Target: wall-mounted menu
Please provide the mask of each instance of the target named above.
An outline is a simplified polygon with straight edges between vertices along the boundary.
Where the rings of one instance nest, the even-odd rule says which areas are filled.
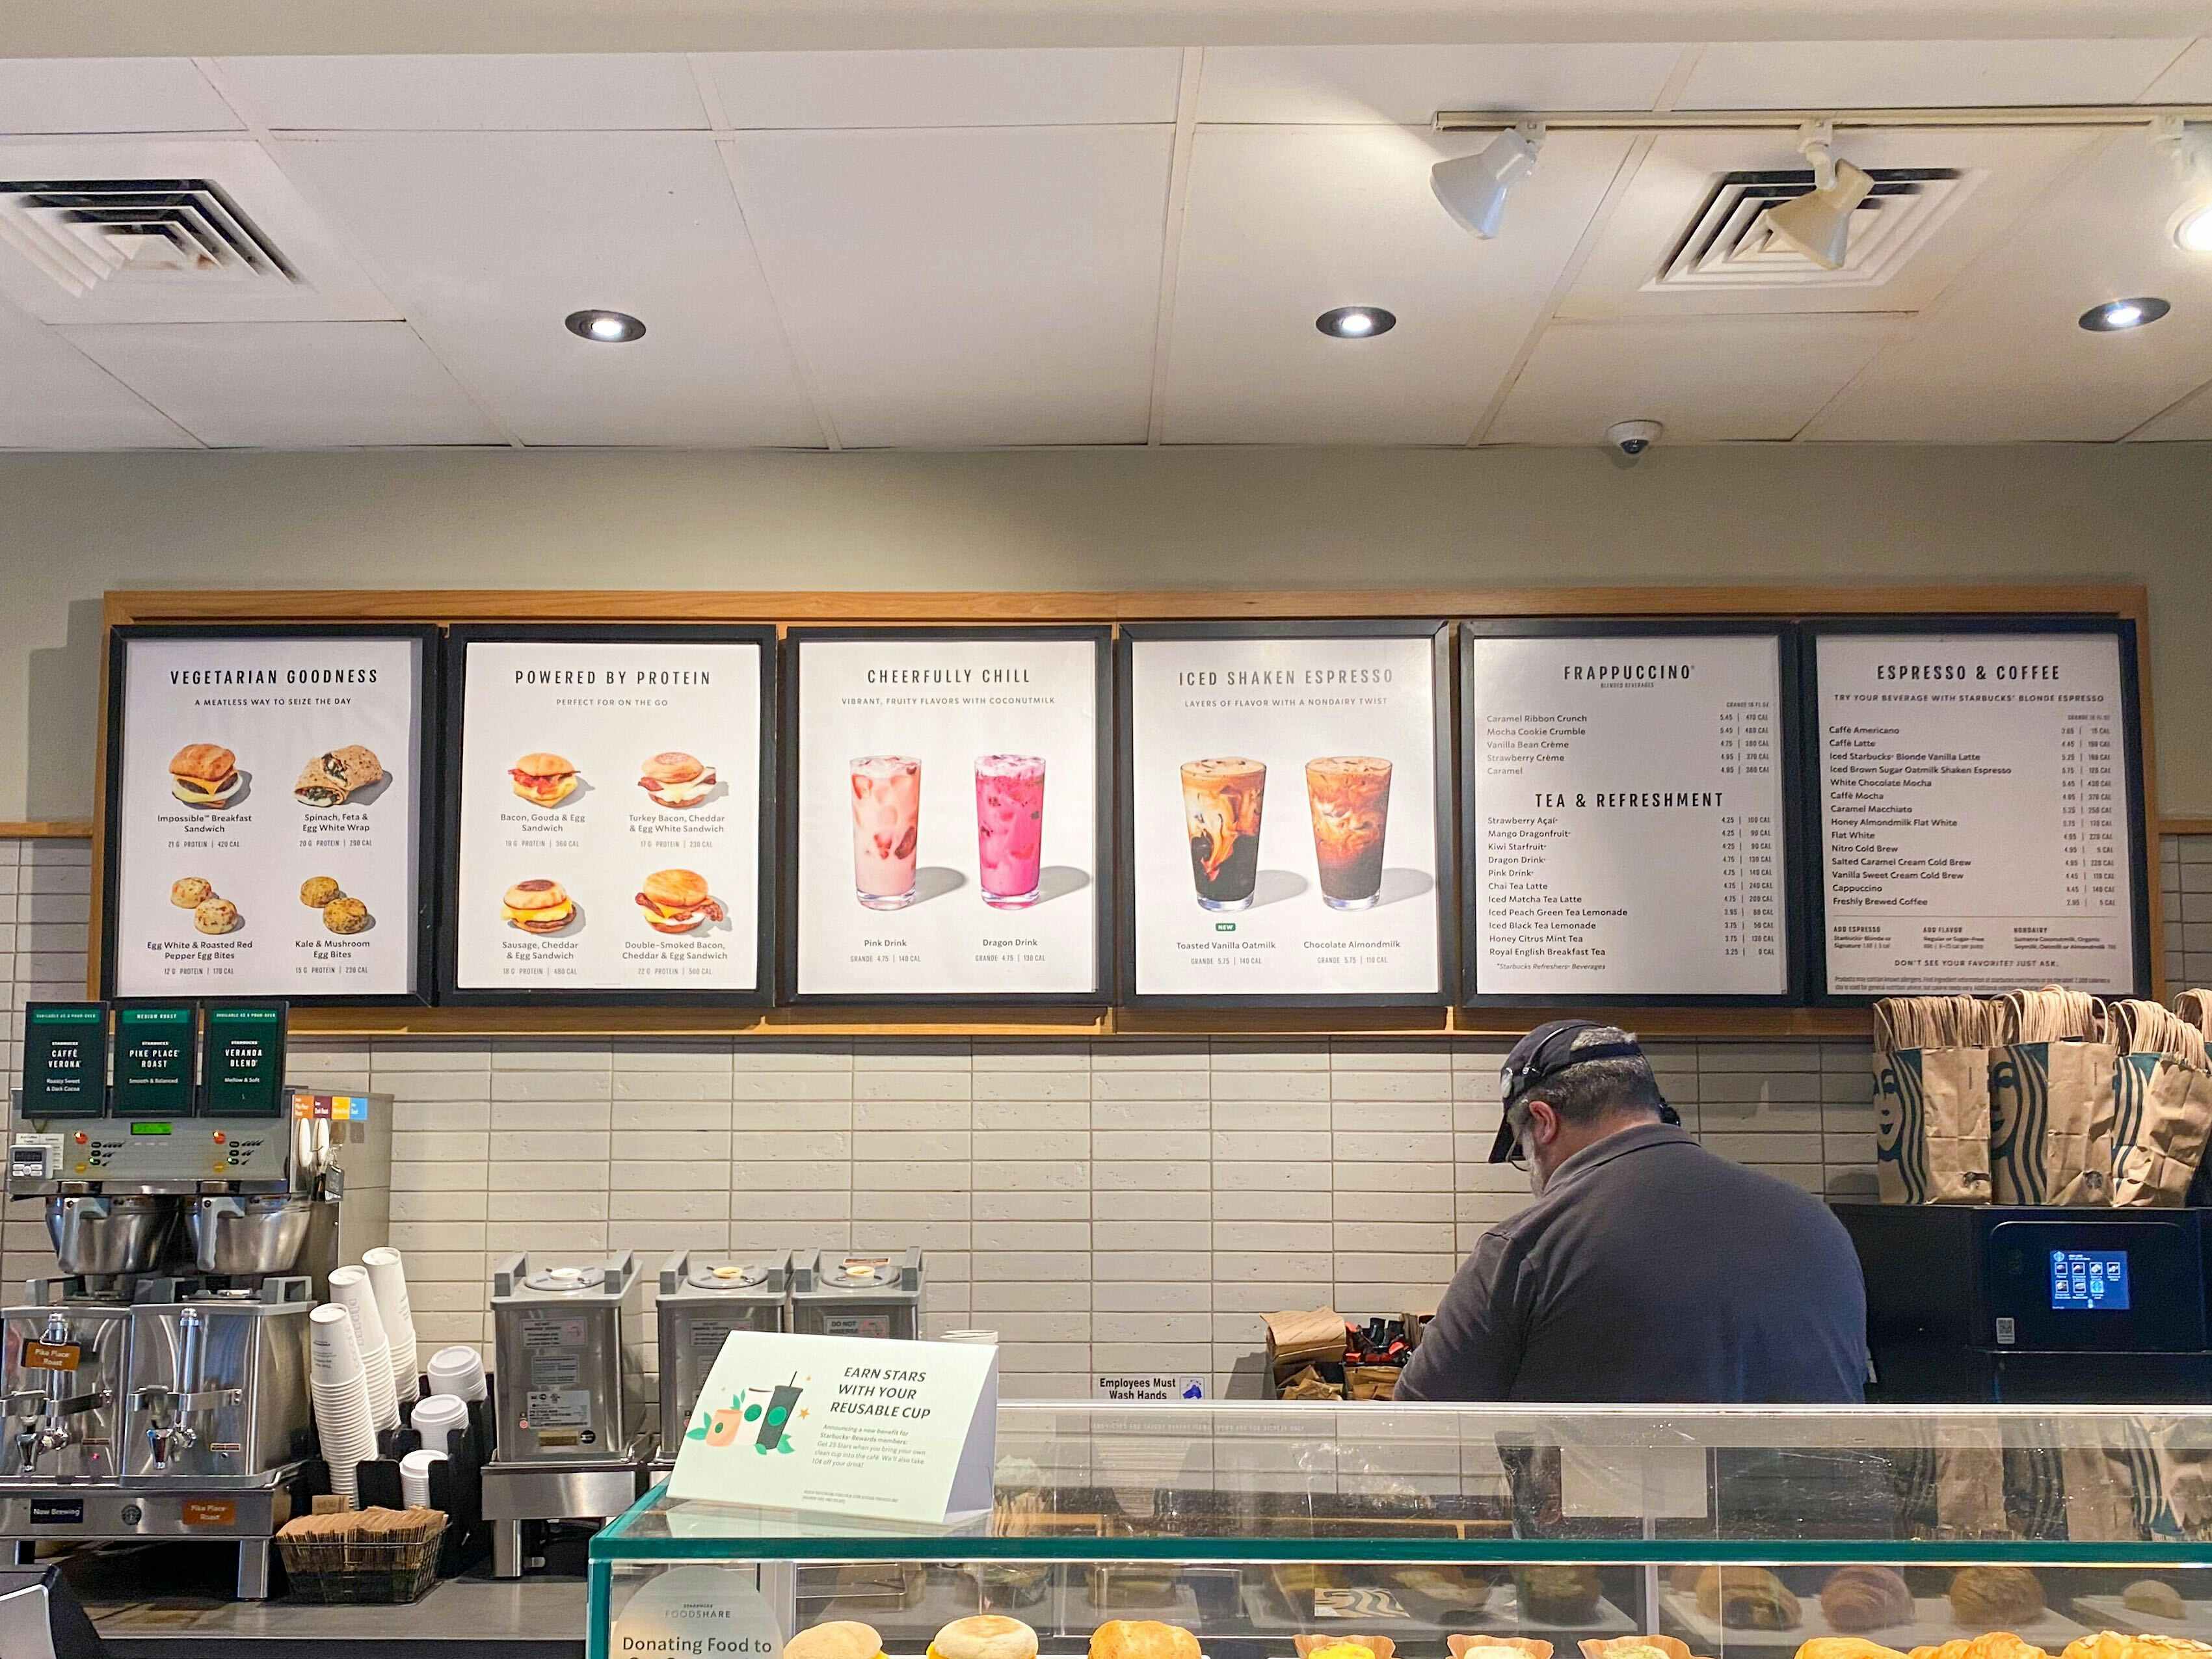
[[[1125,631],[1121,753],[1125,771],[1123,852],[1130,873],[1123,908],[1123,991],[1138,999],[1231,1000],[1302,1004],[1440,1002],[1449,996],[1449,878],[1438,854],[1449,843],[1443,623],[1340,622],[1133,627]]]
[[[2075,629],[1815,630],[1813,667],[1817,696],[1825,992],[1841,997],[1926,992],[1988,992],[2055,982],[2092,993],[2147,990],[2130,633],[2105,624]]]
[[[117,629],[112,641],[107,812],[106,963],[111,988],[120,996],[240,995],[419,1000],[426,988],[428,953],[422,888],[429,629],[300,629],[263,634],[217,629]]]
[[[661,996],[763,999],[766,986],[761,892],[773,631],[750,629],[455,629],[449,791],[456,856],[447,909],[447,994],[459,1000],[570,995],[599,1000]]]
[[[785,866],[790,924],[788,990],[799,998],[1086,999],[1103,994],[1106,885],[1101,870],[1108,760],[1102,695],[1108,678],[1104,629],[976,629],[803,632],[791,636],[787,765],[793,855]]]
[[[1462,640],[1469,995],[1524,1000],[1784,998],[1791,992],[1785,823],[1784,637],[1778,630],[1675,632],[1640,628],[1536,624],[1520,633],[1470,624]]]

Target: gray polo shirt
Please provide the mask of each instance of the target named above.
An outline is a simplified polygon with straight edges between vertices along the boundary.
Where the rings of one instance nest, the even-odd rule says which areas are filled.
[[[1569,1158],[1531,1207],[1486,1233],[1454,1280],[1395,1390],[1399,1401],[1717,1403],[1856,1403],[1863,1401],[1867,1369],[1864,1283],[1844,1229],[1822,1204],[1798,1188],[1710,1153],[1680,1129],[1655,1122],[1617,1133]]]

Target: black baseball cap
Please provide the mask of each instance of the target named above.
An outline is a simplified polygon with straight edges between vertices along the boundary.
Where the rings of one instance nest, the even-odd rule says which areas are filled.
[[[1546,1023],[1524,1035],[1516,1044],[1501,1068],[1501,1121],[1487,1161],[1493,1164],[1510,1162],[1519,1154],[1518,1137],[1510,1121],[1510,1109],[1530,1087],[1582,1063],[1604,1060],[1644,1058],[1642,1048],[1632,1035],[1621,1040],[1574,1047],[1583,1033],[1607,1028],[1588,1019],[1563,1019]],[[1670,1105],[1662,1105],[1661,1121],[1679,1126],[1680,1116]]]

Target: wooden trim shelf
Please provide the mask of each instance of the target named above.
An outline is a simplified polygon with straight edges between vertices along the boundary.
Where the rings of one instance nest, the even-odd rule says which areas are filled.
[[[23,821],[0,821],[0,839],[90,839],[95,826],[88,820]]]
[[[2212,835],[2212,817],[2184,818],[2180,817],[2161,817],[2157,825],[2160,835],[2172,836],[2203,836]]]

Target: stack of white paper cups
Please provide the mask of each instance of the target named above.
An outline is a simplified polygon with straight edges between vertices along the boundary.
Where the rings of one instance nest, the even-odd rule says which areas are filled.
[[[403,1407],[416,1399],[421,1382],[417,1364],[417,1342],[402,1258],[398,1251],[386,1246],[368,1250],[362,1257],[390,1346],[396,1398]]]
[[[367,1373],[350,1312],[340,1305],[326,1303],[311,1310],[311,1395],[313,1418],[323,1455],[329,1468],[333,1490],[349,1509],[359,1507],[357,1463],[375,1456],[377,1445],[368,1395]]]
[[[428,1363],[427,1379],[431,1395],[453,1395],[466,1401],[483,1402],[486,1398],[487,1388],[481,1353],[475,1348],[462,1344],[439,1349]]]
[[[431,1505],[429,1482],[432,1463],[447,1459],[447,1452],[425,1448],[407,1453],[400,1461],[400,1478],[404,1501],[410,1508],[426,1508]]]
[[[444,1454],[449,1447],[448,1435],[455,1430],[465,1430],[469,1422],[466,1402],[459,1397],[434,1393],[420,1400],[412,1409],[411,1425],[422,1437],[425,1449]]]
[[[399,1421],[391,1363],[391,1346],[380,1318],[379,1306],[365,1268],[356,1265],[332,1269],[329,1281],[332,1299],[346,1309],[351,1317],[367,1376],[367,1390],[374,1428],[379,1431],[398,1428]]]

